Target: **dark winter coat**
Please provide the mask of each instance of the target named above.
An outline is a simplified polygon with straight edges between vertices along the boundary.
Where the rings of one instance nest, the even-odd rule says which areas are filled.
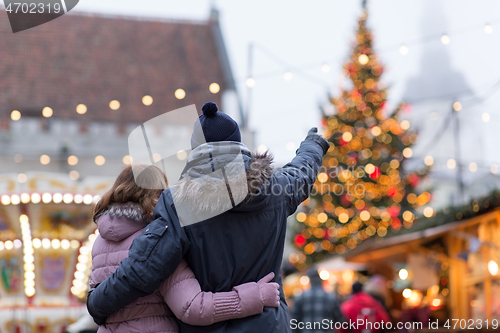
[[[247,180],[252,192],[248,198],[228,211],[200,222],[182,226],[177,216],[171,189],[163,192],[154,212],[155,220],[134,240],[127,259],[123,260],[119,268],[93,291],[87,302],[89,311],[95,319],[101,320],[125,305],[156,290],[161,282],[171,275],[184,257],[200,283],[202,291],[229,291],[235,285],[258,280],[270,272],[275,272],[275,282],[282,284],[280,265],[282,261],[287,219],[309,195],[322,162],[322,157],[328,148],[328,142],[318,135],[311,134],[302,142],[295,158],[281,169],[273,172],[271,168],[271,158],[267,155],[253,155],[245,148],[241,149],[246,170]],[[203,327],[197,327],[179,323],[180,332],[257,332],[261,333],[290,332],[290,319],[282,288],[280,286],[281,302],[280,308],[266,308],[262,314]],[[194,169],[216,169],[220,164],[209,155],[202,154],[187,164],[185,174]],[[177,202],[196,188],[185,175],[174,190]],[[217,204],[200,198],[201,202],[194,210]]]

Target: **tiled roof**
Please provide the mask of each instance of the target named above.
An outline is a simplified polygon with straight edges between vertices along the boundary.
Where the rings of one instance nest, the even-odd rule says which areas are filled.
[[[46,105],[54,110],[53,117],[91,121],[113,121],[121,123],[140,123],[168,111],[195,103],[199,109],[205,101],[220,103],[220,92],[214,95],[209,90],[209,85],[214,82],[219,83],[222,92],[225,86],[223,71],[212,28],[218,22],[166,21],[142,20],[130,18],[75,14],[69,14],[38,27],[12,34],[6,12],[0,12],[0,120],[8,118],[12,110],[20,110],[24,116],[39,116]],[[179,87],[186,91],[186,96],[182,101],[175,98],[174,93]],[[143,95],[151,95],[155,102],[150,106],[142,105]],[[87,113],[83,115],[76,114],[76,106],[81,103],[88,107]],[[122,106],[116,111],[110,110],[109,105],[110,100],[118,100]]]

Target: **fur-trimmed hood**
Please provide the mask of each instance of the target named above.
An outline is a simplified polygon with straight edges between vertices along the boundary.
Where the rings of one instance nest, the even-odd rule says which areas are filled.
[[[270,178],[273,171],[272,166],[273,158],[268,152],[261,154],[251,153],[243,144],[235,142],[214,142],[204,144],[194,149],[188,158],[186,166],[179,182],[172,186],[170,188],[179,217],[182,223],[182,216],[189,215],[190,222],[183,222],[189,224],[201,221],[224,212],[250,200]],[[196,221],[191,221],[193,217]]]
[[[110,205],[100,213],[94,217],[94,220],[97,224],[100,235],[105,239],[113,241],[121,241],[126,238],[145,227],[149,223],[151,222],[151,218],[144,216],[141,206],[139,204],[132,202],[126,203],[115,203]]]

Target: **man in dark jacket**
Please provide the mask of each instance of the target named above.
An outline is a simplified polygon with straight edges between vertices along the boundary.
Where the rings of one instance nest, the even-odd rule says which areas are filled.
[[[297,297],[292,309],[292,327],[294,332],[311,333],[331,332],[336,323],[340,328],[344,320],[337,298],[332,294],[325,292],[322,286],[323,282],[316,269],[311,269],[308,273],[310,280],[311,288]],[[337,330],[339,333],[341,330]]]
[[[297,151],[297,156],[280,170],[271,171],[272,158],[267,154],[252,154],[241,142],[238,125],[228,116],[218,111],[214,103],[207,103],[202,107],[203,113],[197,120],[191,143],[193,150],[188,159],[180,181],[162,193],[154,212],[155,219],[134,241],[129,252],[129,256],[110,277],[89,293],[87,308],[97,323],[104,323],[107,316],[138,298],[149,294],[158,288],[159,284],[173,273],[182,258],[186,259],[200,283],[202,290],[215,292],[231,290],[235,285],[258,280],[270,272],[275,272],[274,281],[282,284],[280,268],[283,254],[287,217],[294,213],[299,204],[309,196],[329,143],[312,129]],[[282,288],[280,287],[280,308],[266,308],[260,315],[198,327],[179,322],[180,332],[290,332],[290,319]],[[245,194],[241,190],[238,168],[242,163],[244,170]],[[197,127],[202,129],[203,135],[198,132]]]

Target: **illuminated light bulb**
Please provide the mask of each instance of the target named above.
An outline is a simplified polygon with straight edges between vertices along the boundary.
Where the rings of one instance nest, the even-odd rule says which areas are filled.
[[[410,127],[410,122],[407,120],[405,120],[401,122],[400,125],[403,130],[408,130]]]
[[[449,159],[447,162],[447,167],[450,169],[454,169],[456,166],[456,161],[453,159]]]
[[[472,172],[476,172],[478,168],[477,163],[473,162],[472,161],[469,165],[469,170]]]
[[[41,198],[40,194],[36,193],[33,193],[31,196],[31,201],[33,204],[37,204],[40,203],[41,199]]]
[[[309,277],[307,276],[302,276],[299,280],[300,283],[304,286],[308,285],[310,281]]]
[[[25,214],[21,214],[19,218],[19,219],[22,224],[25,223],[29,222],[29,219],[27,215]]]
[[[435,298],[432,302],[432,304],[434,307],[438,307],[441,303],[441,300],[436,298],[436,300]]]
[[[453,110],[458,111],[462,110],[462,104],[459,102],[457,101],[453,103]]]
[[[403,151],[403,156],[407,158],[411,158],[413,154],[412,149],[410,148],[405,148]]]
[[[89,205],[92,204],[93,197],[91,197],[93,196],[88,194],[84,196],[83,199],[84,204],[85,204]]]
[[[27,193],[22,193],[20,197],[21,198],[21,202],[25,204],[29,203],[31,198],[29,194]]]
[[[42,195],[42,199],[43,203],[48,203],[52,201],[52,195],[49,193],[45,193]]]
[[[42,240],[42,247],[45,249],[49,249],[51,247],[51,243],[50,239],[45,238],[43,239]]]
[[[85,264],[89,261],[89,257],[85,255],[81,255],[78,257],[78,261],[83,263]]]
[[[154,162],[156,162],[154,163],[161,161],[162,158],[160,154],[159,153],[155,153],[152,155],[153,161]]]
[[[428,218],[432,217],[434,213],[434,209],[430,207],[426,207],[423,212],[424,216]]]
[[[15,110],[11,112],[11,118],[13,121],[17,121],[21,119],[21,112],[17,111],[19,110]]]
[[[80,288],[83,284],[84,283],[80,280],[77,279],[73,280],[73,284],[76,288]]]
[[[352,135],[350,132],[344,132],[342,136],[342,138],[345,142],[349,142],[351,141],[353,136]]]
[[[328,280],[329,276],[330,278],[330,273],[326,270],[321,270],[319,273],[320,278],[323,280]]]
[[[491,166],[491,173],[496,174],[498,173],[498,166],[495,164]]]
[[[24,266],[25,271],[34,271],[35,268],[33,263],[25,263]]]
[[[18,249],[22,247],[22,243],[21,240],[17,239],[13,241],[13,244],[14,248]]]
[[[325,223],[328,219],[328,217],[326,213],[322,213],[318,214],[317,218],[320,223]]]
[[[485,33],[490,34],[493,32],[493,28],[490,24],[486,24],[484,28],[485,32]]]
[[[65,193],[67,194],[64,194],[63,198],[63,202],[67,204],[71,203],[73,200],[73,195],[69,193]]]
[[[401,269],[398,274],[399,278],[402,280],[406,280],[408,278],[409,274],[407,270],[405,269]]]
[[[290,71],[286,71],[283,75],[284,80],[287,81],[291,81],[293,77],[293,75]]]
[[[338,218],[341,223],[345,223],[348,222],[349,218],[349,215],[346,213],[341,213],[338,217]]]
[[[112,100],[109,104],[110,109],[114,110],[118,110],[120,107],[121,106],[119,101],[115,100]]]
[[[81,204],[83,201],[83,196],[80,194],[78,194],[74,196],[74,202],[78,204]]]
[[[82,104],[78,104],[76,108],[76,112],[81,115],[85,114],[87,111],[88,110],[86,105]]]
[[[383,237],[387,235],[387,229],[384,227],[379,227],[377,231],[377,234],[381,237]]]
[[[0,241],[0,251],[3,251],[5,249],[5,245],[3,241]]]
[[[33,247],[37,249],[41,247],[42,245],[42,243],[40,239],[36,238],[34,239],[33,239],[32,243]]]
[[[381,134],[381,130],[380,127],[376,126],[374,126],[371,130],[372,135],[377,136]]]
[[[20,203],[21,201],[19,196],[14,194],[15,195],[12,195],[10,199],[12,204],[15,205],[21,204]]]
[[[410,289],[406,288],[407,289],[404,289],[402,293],[403,295],[403,297],[408,298],[410,298],[412,294],[412,291]]]
[[[95,195],[92,200],[93,203],[96,204],[98,203],[101,198],[101,196],[99,195]]]
[[[152,105],[153,101],[153,98],[149,95],[144,95],[142,99],[142,103],[146,106],[148,106]]]
[[[489,122],[490,120],[490,114],[486,112],[482,114],[482,121],[485,122]]]
[[[25,279],[29,280],[33,280],[35,279],[35,275],[34,272],[30,271],[26,271],[24,275]]]
[[[365,210],[360,213],[360,217],[362,221],[367,221],[369,220],[371,216],[369,212],[366,210]]]
[[[74,181],[79,179],[80,175],[76,170],[73,170],[69,172],[69,178]]]
[[[261,154],[265,153],[268,149],[266,145],[262,144],[260,145],[259,145],[257,149],[260,154]]]
[[[186,94],[186,92],[182,89],[177,89],[174,94],[177,99],[181,100],[185,98]]]
[[[84,272],[86,270],[87,266],[87,265],[82,263],[78,263],[76,266],[76,269],[79,271]]]
[[[78,249],[76,248],[80,247],[80,242],[76,240],[71,240],[70,243],[72,249]]]
[[[430,166],[434,164],[434,160],[432,156],[429,155],[425,157],[424,162],[427,166]]]
[[[445,34],[444,33],[441,37],[441,41],[443,45],[448,45],[450,42],[451,41],[449,36]]]
[[[365,168],[366,173],[370,174],[370,175],[375,172],[375,166],[372,164],[370,163],[366,165]]]
[[[35,288],[33,287],[27,287],[25,290],[25,292],[26,296],[30,297],[34,296],[35,292]]]
[[[331,69],[329,64],[323,64],[321,67],[322,72],[327,73],[331,70],[329,69]]]
[[[122,160],[123,164],[128,165],[130,165],[132,163],[132,159],[130,155],[125,155]]]
[[[106,160],[105,159],[102,155],[97,155],[94,160],[95,164],[99,166],[100,166],[104,165]]]
[[[246,86],[250,88],[253,88],[255,86],[256,82],[254,78],[250,77],[249,76],[246,80]]]
[[[85,278],[85,273],[78,271],[77,270],[74,274],[75,279],[82,280]]]
[[[84,255],[88,255],[90,252],[89,248],[85,246],[82,246],[80,249],[80,253]]]
[[[25,183],[27,181],[27,177],[24,173],[20,173],[19,175],[18,173],[18,179],[19,183]]]
[[[88,239],[90,243],[94,243],[94,242],[97,237],[97,236],[96,234],[92,234],[88,236]]]
[[[70,247],[70,241],[66,239],[62,239],[64,240],[61,240],[61,248],[65,250],[69,249]]]
[[[8,250],[12,250],[14,246],[13,242],[9,240],[7,242],[6,240],[4,244],[6,249]]]
[[[322,172],[323,173],[318,174],[317,178],[319,182],[324,183],[329,179],[328,175],[326,173]]]
[[[79,161],[77,157],[73,155],[72,155],[68,157],[67,161],[69,165],[73,166],[79,163],[77,162]]]
[[[6,195],[2,195],[1,198],[1,203],[4,205],[9,205],[11,203],[10,196]]]
[[[493,276],[495,276],[497,275],[499,271],[499,267],[497,263],[493,260],[490,260],[487,265],[489,273]]]
[[[44,154],[45,155],[41,155],[40,159],[40,163],[43,165],[46,165],[50,163],[50,158],[49,156]]]
[[[48,118],[50,118],[53,114],[53,110],[49,107],[45,107],[44,109],[43,107],[42,113],[43,117]]]
[[[209,91],[213,94],[217,94],[220,90],[220,85],[214,82],[209,85]]]
[[[60,193],[55,193],[53,196],[53,202],[56,203],[61,203],[63,199],[63,195]]]
[[[53,239],[51,243],[52,244],[52,248],[57,249],[59,249],[61,245],[61,244],[60,240],[56,239]]]
[[[33,263],[34,261],[34,256],[29,254],[28,254],[24,256],[24,262],[27,263]]]
[[[369,57],[365,54],[360,54],[358,58],[358,62],[362,65],[364,65],[368,63],[369,59]]]
[[[299,212],[296,216],[297,221],[300,222],[304,222],[306,220],[307,216],[305,213],[301,212]]]
[[[401,47],[400,45],[399,51],[401,55],[407,55],[409,53],[409,49],[406,45],[402,45]]]

